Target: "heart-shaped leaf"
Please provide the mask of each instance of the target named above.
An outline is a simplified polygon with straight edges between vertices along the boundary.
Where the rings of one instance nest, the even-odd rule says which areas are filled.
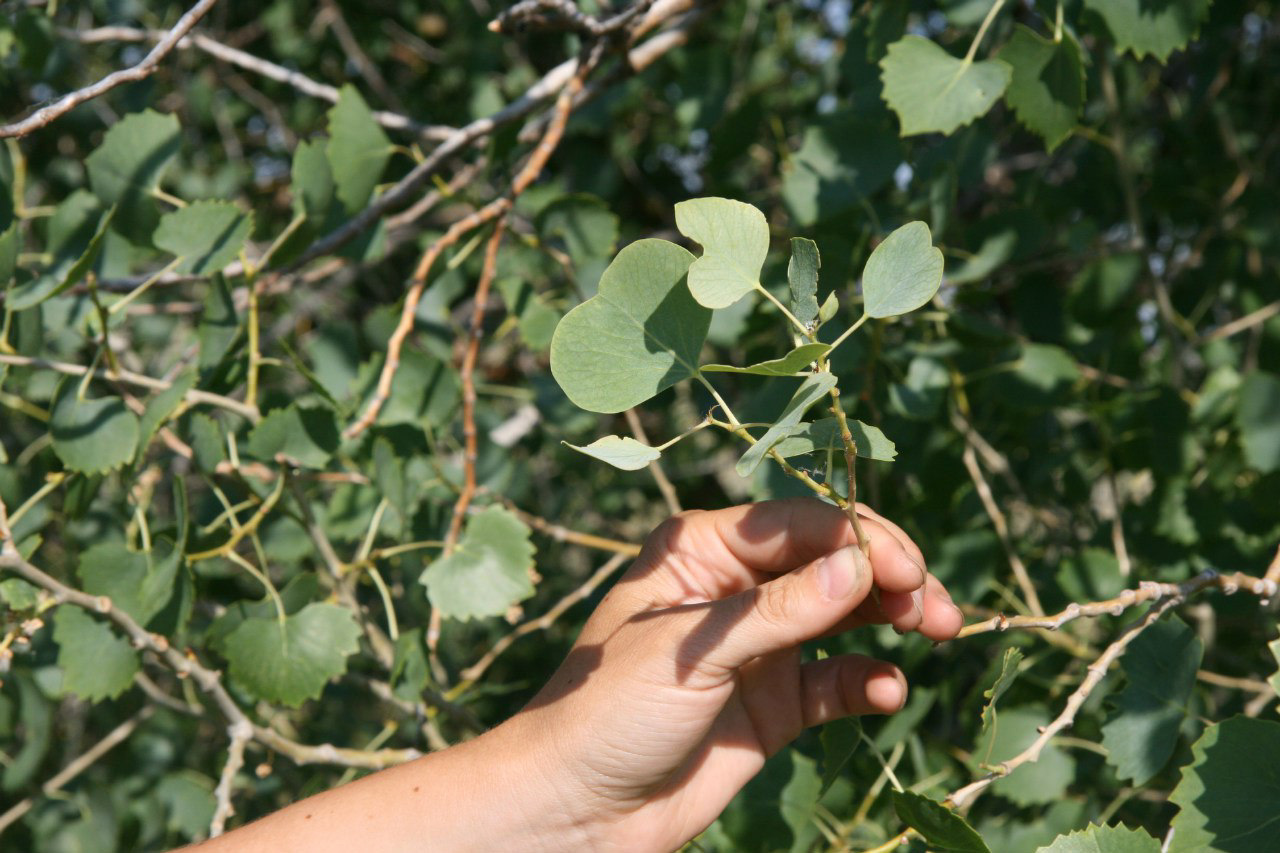
[[[1044,38],[1022,25],[1017,25],[1013,35],[1001,50],[999,57],[1013,68],[1011,81],[1004,98],[1024,126],[1044,138],[1047,150],[1052,151],[1071,134],[1084,101],[1085,74],[1079,45],[1068,33],[1058,42]]]
[[[814,343],[801,345],[782,358],[767,361],[746,367],[721,364],[704,365],[701,369],[705,371],[771,376],[793,376],[805,369],[817,359],[831,350],[828,344]]]
[[[943,271],[943,257],[941,251],[933,246],[928,225],[915,220],[898,228],[876,247],[864,267],[862,284],[865,310],[870,317],[881,318],[905,314],[929,302],[936,293],[941,283]]]
[[[1146,55],[1152,55],[1163,63],[1173,51],[1183,49],[1195,35],[1208,13],[1212,0],[1084,0],[1085,7],[1101,17],[1110,33],[1119,51],[1129,51],[1139,59]]]
[[[177,268],[178,272],[204,275],[221,269],[236,258],[252,231],[253,215],[242,213],[234,204],[217,201],[198,201],[162,217],[153,237],[154,246],[182,258]]]
[[[79,379],[69,378],[62,381],[56,390],[50,412],[50,431],[54,451],[68,469],[85,473],[95,473],[113,470],[131,461],[136,451],[139,433],[139,421],[119,397],[110,396],[92,399],[77,399]]]
[[[433,561],[421,575],[420,580],[426,587],[432,605],[448,616],[464,620],[476,617],[500,616],[506,613],[511,606],[533,594],[534,588],[530,575],[535,549],[530,540],[531,530],[510,512],[500,507],[488,507],[470,518],[464,535],[453,554]]]
[[[605,462],[619,469],[630,471],[640,470],[661,457],[661,451],[632,438],[609,435],[601,438],[586,446],[578,446],[565,442],[566,445],[577,451]]]
[[[729,199],[713,197],[685,201],[675,205],[675,218],[678,231],[703,246],[703,254],[688,270],[689,288],[698,303],[709,308],[726,308],[759,285],[759,275],[768,251],[769,241],[768,225],[762,213],[752,205]]]
[[[900,118],[902,136],[934,132],[948,134],[986,113],[1011,82],[1011,70],[1008,64],[998,59],[975,62],[954,57],[932,41],[919,36],[909,35],[889,46],[887,54],[881,62],[884,99]]]
[[[102,144],[86,158],[85,165],[93,192],[104,205],[115,205],[119,208],[114,227],[134,242],[144,246],[149,241],[158,223],[159,215],[153,193],[159,187],[162,176],[178,153],[180,141],[180,126],[176,116],[145,110],[127,116],[114,124],[105,134]]]
[[[296,707],[306,699],[318,697],[329,680],[345,672],[347,658],[358,650],[360,629],[350,611],[338,605],[318,602],[310,604],[281,621],[275,616],[247,618],[225,638],[223,645],[232,678],[258,697]]]
[[[618,413],[639,404],[676,383],[696,375],[698,356],[710,325],[711,312],[694,301],[683,281],[694,256],[679,246],[663,240],[645,239],[632,243],[620,251],[601,278],[598,294],[570,311],[557,326],[551,345],[551,372],[570,400],[583,409],[604,413]]]

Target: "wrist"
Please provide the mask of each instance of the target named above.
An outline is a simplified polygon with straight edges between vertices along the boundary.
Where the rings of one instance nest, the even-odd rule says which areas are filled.
[[[518,714],[493,730],[457,749],[475,752],[464,757],[465,767],[484,807],[473,826],[474,832],[460,849],[476,850],[515,849],[525,851],[604,850],[603,827],[592,817],[585,793],[567,768],[551,737],[547,737],[535,716],[527,713]]]

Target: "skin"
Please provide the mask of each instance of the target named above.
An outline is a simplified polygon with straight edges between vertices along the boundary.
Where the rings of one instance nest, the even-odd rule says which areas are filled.
[[[908,693],[903,674],[891,664],[854,654],[804,663],[799,646],[805,641],[879,622],[941,642],[957,634],[963,619],[942,585],[926,571],[921,551],[898,526],[860,505],[870,545],[869,561],[857,548],[849,521],[839,509],[815,500],[797,499],[679,515],[654,530],[640,556],[593,613],[563,665],[526,708],[493,731],[462,744],[302,801],[200,847],[206,853],[268,849],[279,851],[555,850],[674,851],[707,827],[771,756],[809,727],[851,715],[896,713]]]

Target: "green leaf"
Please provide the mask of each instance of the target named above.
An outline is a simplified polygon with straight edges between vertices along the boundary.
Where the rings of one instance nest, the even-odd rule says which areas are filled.
[[[40,589],[24,580],[17,578],[9,578],[0,583],[0,599],[13,611],[25,611],[34,609],[40,601]]]
[[[252,230],[253,216],[242,212],[233,203],[217,201],[198,201],[162,217],[153,237],[155,247],[181,257],[176,272],[205,275],[219,270],[237,258]]]
[[[50,433],[55,453],[68,469],[85,473],[95,473],[113,470],[133,460],[139,436],[139,421],[120,398],[112,396],[80,400],[76,399],[80,384],[79,378],[70,377],[61,382],[55,392],[50,411]]]
[[[1280,667],[1280,638],[1268,644],[1268,648]],[[1280,696],[1280,669],[1267,680],[1278,696]]]
[[[919,36],[909,35],[891,45],[881,62],[884,99],[899,117],[902,136],[933,132],[947,134],[985,114],[1004,92],[1013,76],[1009,65],[998,59],[973,62],[955,58],[933,42]]]
[[[138,444],[135,453],[135,459],[143,456],[151,440],[158,431],[169,419],[183,401],[188,390],[195,386],[196,375],[193,370],[185,370],[174,378],[169,388],[154,395],[149,399],[139,422]]]
[[[530,576],[535,549],[530,540],[530,529],[510,512],[500,507],[489,507],[470,517],[464,535],[452,555],[436,559],[422,573],[420,580],[426,586],[431,604],[446,616],[466,620],[474,617],[501,616],[513,605],[532,595],[535,590]]]
[[[418,700],[431,679],[429,664],[421,629],[416,628],[401,633],[396,641],[392,668],[389,677],[389,681],[396,695],[410,701]]]
[[[750,477],[771,449],[790,434],[798,426],[806,411],[833,388],[838,380],[832,373],[818,373],[807,376],[776,421],[757,442],[750,447],[737,463],[736,469],[740,477]]]
[[[996,780],[991,790],[1021,806],[1035,806],[1053,802],[1063,796],[1075,776],[1075,759],[1061,748],[1051,743],[1044,748],[1036,762],[1025,764],[1009,775]],[[1030,745],[1039,735],[1039,728],[1049,722],[1048,710],[1040,706],[1020,706],[1001,711],[998,725],[980,737],[974,753],[975,758],[994,764],[1010,759]]]
[[[943,257],[941,251],[933,246],[928,226],[919,220],[900,226],[874,249],[864,268],[862,284],[865,312],[872,318],[884,318],[908,313],[928,303],[936,293],[941,283],[943,271]]]
[[[834,317],[839,307],[839,302],[834,291],[828,294],[819,310],[818,321],[820,325],[827,323]]]
[[[695,303],[683,281],[694,256],[675,244],[655,239],[641,239],[622,249],[600,279],[599,294],[570,311],[559,323],[551,344],[551,371],[570,400],[583,409],[604,413],[620,412],[644,402],[665,389],[696,374],[698,357],[710,323],[711,311]]]
[[[85,591],[93,595],[110,597],[113,606],[127,613],[145,627],[165,606],[172,596],[178,571],[183,561],[182,544],[177,547],[158,541],[150,553],[131,551],[121,542],[104,542],[95,544],[80,554],[76,570]]]
[[[867,198],[890,182],[903,157],[901,140],[888,121],[868,121],[851,110],[823,117],[804,129],[801,145],[783,165],[781,195],[797,224],[808,227],[821,221],[842,222],[842,218],[866,202]]]
[[[225,441],[221,429],[213,418],[200,412],[191,415],[188,425],[188,438],[193,450],[195,463],[203,472],[215,472],[218,464],[226,459]]]
[[[375,485],[394,513],[402,519],[408,518],[412,512],[413,508],[405,477],[404,462],[397,458],[391,443],[386,437],[380,437],[374,441],[373,450],[374,473],[373,478]]]
[[[808,368],[813,362],[830,351],[830,345],[821,343],[802,344],[784,357],[759,363],[746,367],[721,364],[703,365],[700,370],[712,372],[722,372],[768,376],[793,376]]]
[[[207,370],[220,364],[230,351],[240,334],[240,323],[230,290],[224,277],[216,273],[209,282],[197,335],[200,349],[199,365],[202,370]]]
[[[981,715],[982,724],[981,733],[986,734],[997,722],[996,703],[1012,684],[1017,677],[1019,664],[1023,658],[1022,652],[1016,648],[1007,648],[1003,657],[1000,671],[991,687],[984,691],[983,696],[989,701],[984,705]]]
[[[1051,845],[1038,848],[1037,853],[1160,853],[1160,842],[1142,829],[1130,829],[1122,825],[1102,826],[1091,824],[1085,829],[1058,837]]]
[[[115,206],[100,213],[96,206],[88,209],[81,208],[78,201],[67,213],[79,220],[73,223],[51,223],[51,251],[55,257],[50,267],[39,275],[11,289],[7,295],[5,303],[8,310],[15,311],[25,310],[65,291],[82,280],[99,257],[105,235],[116,213]],[[85,232],[80,215],[95,217],[97,223],[93,230]],[[72,205],[73,200],[89,198],[81,194],[75,194],[58,208],[59,212]],[[75,232],[68,234],[62,239],[57,239],[57,229],[68,226],[75,227]]]
[[[633,438],[610,435],[601,438],[586,446],[579,446],[564,442],[569,447],[581,453],[596,458],[622,470],[633,471],[642,469],[660,458],[662,451],[644,444]]]
[[[333,205],[335,190],[333,175],[326,154],[326,144],[318,140],[312,141],[304,140],[299,143],[294,153],[291,169],[291,187],[293,194],[293,208],[296,215],[302,215],[314,226],[323,226]]]
[[[602,199],[588,194],[573,194],[557,199],[538,212],[535,226],[544,239],[557,239],[562,241],[572,260],[579,268],[591,260],[608,257],[613,254],[619,231],[619,219]]]
[[[1172,820],[1173,838],[1168,853],[1254,853],[1275,848],[1277,816],[1280,812],[1280,776],[1276,771],[1280,764],[1280,723],[1244,717],[1235,717],[1208,727],[1192,747],[1193,763],[1183,768],[1181,780],[1168,800],[1182,809]]]
[[[819,251],[816,242],[803,238],[796,237],[791,239],[791,256],[788,266],[788,280],[791,294],[790,307],[792,314],[804,325],[811,328],[817,323],[819,308],[816,297],[821,263]]]
[[[203,775],[191,770],[181,770],[166,774],[157,783],[155,789],[156,798],[165,809],[166,815],[165,825],[170,830],[178,833],[188,840],[200,840],[207,832],[216,807],[213,782]]]
[[[823,726],[820,735],[823,757],[822,785],[819,796],[826,793],[839,777],[840,772],[849,761],[862,741],[862,727],[859,719],[854,717],[836,720]]]
[[[17,266],[17,259],[22,247],[21,234],[18,221],[14,221],[0,232],[0,293],[5,291],[13,279]]]
[[[1119,779],[1132,779],[1136,786],[1143,786],[1162,769],[1173,753],[1181,726],[1188,712],[1188,704],[1203,654],[1202,644],[1193,631],[1176,617],[1150,625],[1130,646],[1119,662],[1129,682],[1113,699],[1115,709],[1102,728],[1102,742],[1108,751],[1108,763],[1115,767]]]
[[[913,358],[909,365],[905,382],[890,385],[890,400],[893,408],[907,418],[924,421],[933,418],[940,408],[950,386],[950,378],[946,368],[937,358],[921,355]]]
[[[368,203],[391,155],[393,145],[377,123],[365,101],[354,87],[346,85],[341,88],[339,99],[328,113],[328,126],[330,137],[326,151],[336,190],[336,195],[349,215],[358,212]]]
[[[989,849],[977,832],[961,817],[938,802],[909,791],[893,791],[892,798],[895,811],[901,820],[920,834],[931,848],[950,853],[990,853]]]
[[[119,207],[114,226],[132,241],[146,246],[156,228],[159,216],[153,194],[159,186],[164,173],[178,153],[180,141],[180,128],[178,120],[174,115],[145,110],[128,116],[115,123],[105,134],[102,144],[86,158],[85,164],[93,192],[106,205]]]
[[[790,779],[780,792],[778,806],[781,817],[791,831],[793,842],[791,850],[799,853],[813,849],[812,838],[816,835],[814,818],[821,792],[821,782],[818,776],[815,761],[797,750],[789,750],[792,767]]]
[[[53,640],[59,645],[58,665],[62,673],[62,690],[92,703],[117,696],[129,687],[139,669],[138,657],[126,639],[114,633],[110,627],[74,605],[62,605],[54,616]]]
[[[1149,54],[1164,63],[1173,51],[1183,49],[1196,34],[1209,11],[1211,0],[1084,0],[1084,6],[1102,18],[1120,52],[1131,51],[1137,59]]]
[[[1071,134],[1084,103],[1085,74],[1079,45],[1070,34],[1064,32],[1061,40],[1056,43],[1019,24],[1010,39],[1000,50],[999,58],[1012,68],[1012,78],[1004,97],[1020,122],[1030,130],[1044,138],[1047,150],[1052,151]]]
[[[526,281],[515,278],[504,278],[497,281],[497,286],[510,314],[517,318],[521,340],[533,351],[545,351],[550,345],[555,328],[560,319],[560,315],[554,308],[550,307],[538,292]]]
[[[805,454],[832,450],[843,453],[843,444],[837,419],[833,417],[799,425],[773,448],[784,458]],[[857,457],[893,462],[897,456],[896,446],[877,428],[852,418],[847,418],[850,433],[857,448]]]
[[[309,698],[318,698],[327,682],[346,671],[347,658],[359,649],[360,628],[350,611],[338,605],[316,602],[285,618],[283,622],[273,616],[247,618],[224,639],[223,646],[231,677],[256,696],[266,700],[296,707]]]
[[[1280,375],[1257,370],[1246,377],[1239,391],[1235,421],[1241,433],[1241,442],[1245,459],[1249,466],[1264,473],[1280,470]]]
[[[754,206],[730,199],[712,197],[684,201],[675,205],[675,219],[679,232],[703,246],[703,255],[688,268],[689,289],[698,303],[712,309],[729,307],[747,293],[759,287],[759,275],[769,248],[769,230],[763,214]]]
[[[261,460],[273,460],[279,453],[305,467],[323,469],[340,444],[340,435],[336,416],[332,410],[324,407],[303,407],[296,402],[284,408],[274,410],[260,421],[248,435],[247,453]]]

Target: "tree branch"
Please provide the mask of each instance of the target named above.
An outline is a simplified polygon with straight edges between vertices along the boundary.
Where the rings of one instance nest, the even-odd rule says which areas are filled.
[[[142,80],[151,75],[167,55],[174,50],[178,43],[214,5],[217,0],[198,0],[177,22],[139,63],[129,68],[117,71],[88,86],[68,94],[20,121],[7,125],[0,126],[0,138],[23,136],[44,127],[82,103],[98,97],[123,84]]]

